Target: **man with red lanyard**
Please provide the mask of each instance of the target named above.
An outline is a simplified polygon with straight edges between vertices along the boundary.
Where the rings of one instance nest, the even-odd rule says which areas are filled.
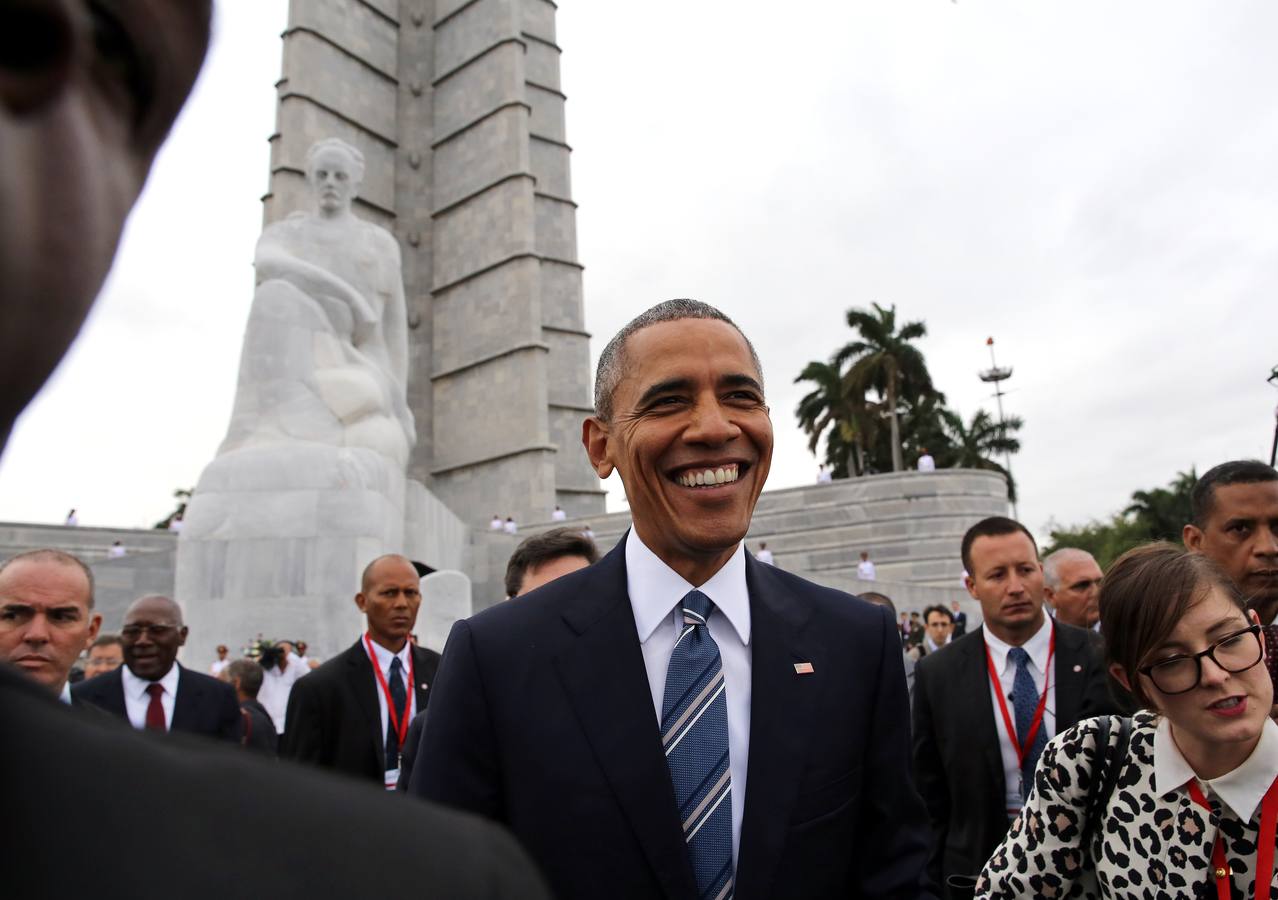
[[[279,752],[282,758],[301,760],[376,781],[390,791],[395,789],[399,774],[399,755],[411,718],[425,707],[440,657],[436,652],[413,645],[409,638],[415,625],[421,601],[419,570],[413,562],[397,554],[377,558],[365,568],[355,603],[367,619],[367,632],[352,646],[297,681],[290,696],[287,715],[288,726]]]
[[[931,873],[942,885],[950,875],[976,875],[997,847],[1031,787],[1035,765],[1048,739],[1081,719],[1117,711],[1107,691],[1105,670],[1094,634],[1052,621],[1043,610],[1043,575],[1034,538],[1018,521],[994,516],[975,524],[963,537],[961,552],[968,591],[981,605],[983,625],[922,659],[915,671],[913,722],[916,784],[927,805],[935,834]]]

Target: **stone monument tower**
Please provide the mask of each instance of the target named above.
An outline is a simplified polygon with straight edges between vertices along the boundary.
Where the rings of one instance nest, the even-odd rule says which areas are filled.
[[[418,431],[406,474],[425,486],[469,526],[482,526],[495,512],[522,521],[544,521],[557,503],[573,517],[603,513],[603,492],[579,445],[580,421],[590,411],[588,334],[583,330],[582,269],[576,258],[575,205],[572,201],[553,2],[547,0],[292,0],[283,45],[277,132],[272,138],[270,188],[263,205],[267,225],[306,205],[305,154],[316,140],[334,135],[363,150],[367,166],[356,212],[393,233],[400,243],[409,329],[408,404]]]

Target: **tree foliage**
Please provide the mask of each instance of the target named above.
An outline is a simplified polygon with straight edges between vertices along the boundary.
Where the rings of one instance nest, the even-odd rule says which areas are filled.
[[[1042,551],[1044,556],[1064,547],[1075,547],[1090,552],[1104,570],[1124,552],[1142,544],[1157,540],[1180,542],[1183,527],[1190,519],[1190,493],[1198,477],[1193,467],[1189,471],[1178,473],[1167,487],[1133,491],[1129,505],[1106,520],[1095,520],[1082,525],[1050,528],[1050,542]]]

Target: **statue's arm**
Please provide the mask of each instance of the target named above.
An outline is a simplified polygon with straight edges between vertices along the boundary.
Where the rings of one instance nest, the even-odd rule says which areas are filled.
[[[377,319],[370,302],[348,283],[322,268],[299,257],[288,248],[279,230],[279,225],[267,227],[258,242],[254,262],[257,284],[272,280],[284,280],[310,296],[328,295],[336,297],[348,305],[356,322],[362,324],[375,324]]]

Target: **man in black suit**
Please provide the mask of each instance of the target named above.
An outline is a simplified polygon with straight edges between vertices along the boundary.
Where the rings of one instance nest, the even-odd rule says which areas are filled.
[[[262,752],[274,757],[278,752],[279,737],[268,711],[257,699],[264,680],[264,670],[259,663],[251,659],[235,659],[228,662],[219,677],[233,686],[241,710],[242,732],[241,742],[245,746]]]
[[[621,474],[635,526],[602,561],[456,624],[446,646],[409,792],[483,814],[512,828],[562,898],[928,897],[925,870],[928,842],[925,812],[908,772],[908,708],[899,639],[888,611],[753,560],[742,543],[768,473],[774,441],[757,356],[740,330],[718,310],[692,300],[660,303],[625,327],[602,352],[596,381],[595,414],[583,426],[584,445],[599,477]]]
[[[1002,838],[1032,784],[1034,766],[1046,740],[1085,718],[1117,711],[1106,687],[1106,671],[1091,632],[1054,622],[1043,612],[1043,574],[1032,535],[1019,523],[1000,516],[978,522],[965,534],[961,549],[970,594],[981,603],[984,624],[938,653],[926,655],[916,666],[913,707],[915,776],[929,812],[936,838],[930,868],[935,879],[977,875]]]
[[[953,640],[965,635],[967,631],[967,614],[962,611],[958,600],[951,601],[952,616],[954,625],[953,634]]]
[[[86,647],[93,643],[101,623],[101,615],[94,611],[92,572],[77,558],[58,550],[42,549],[19,554],[0,564],[0,659],[15,666],[67,703],[74,703],[68,681],[73,664]]]
[[[113,671],[75,685],[72,690],[73,697],[92,704],[129,721],[134,728],[165,732],[180,731],[238,741],[241,735],[241,717],[234,690],[230,685],[176,663],[177,652],[188,638],[180,607],[170,598],[153,595],[138,599],[126,610],[121,631],[125,664]]]
[[[287,709],[287,728],[280,747],[280,757],[312,763],[373,781],[393,791],[399,776],[399,752],[414,714],[426,708],[429,691],[439,664],[439,654],[409,642],[421,603],[420,576],[412,561],[398,555],[386,555],[372,561],[364,570],[355,603],[367,618],[368,631],[352,646],[294,683]]]

